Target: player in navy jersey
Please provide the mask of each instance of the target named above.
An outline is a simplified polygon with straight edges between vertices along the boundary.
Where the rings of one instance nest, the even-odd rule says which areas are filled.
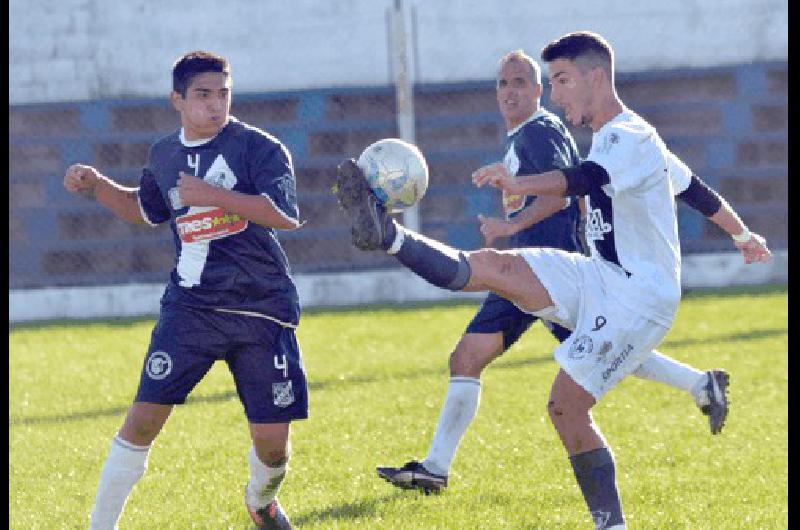
[[[450,380],[437,427],[427,456],[422,462],[412,461],[399,468],[378,467],[378,475],[399,487],[438,491],[446,486],[451,464],[462,437],[477,412],[480,392],[480,375],[485,367],[511,347],[538,318],[523,311],[504,297],[489,293],[450,356]],[[579,152],[572,137],[558,117],[539,106],[542,88],[540,66],[520,49],[506,54],[499,62],[496,84],[496,93],[499,107],[507,129],[504,163],[512,174],[530,174],[573,165],[579,162]],[[503,194],[503,206],[506,221],[480,216],[481,230],[489,246],[497,237],[508,237],[508,246],[514,248],[540,246],[557,248],[573,252],[581,252],[577,234],[579,215],[578,201],[561,197]],[[560,343],[572,333],[558,324],[542,321]]]
[[[89,195],[126,221],[156,225],[169,222],[176,249],[175,265],[161,301],[161,309],[144,362],[137,394],[120,431],[114,438],[100,477],[91,523],[91,529],[114,529],[130,492],[145,470],[149,449],[176,404],[181,404],[217,359],[227,362],[249,423],[252,442],[248,455],[251,476],[245,490],[245,504],[254,522],[261,528],[291,528],[276,496],[288,467],[290,422],[308,417],[306,378],[295,334],[300,315],[298,297],[287,259],[274,230],[300,227],[294,171],[290,153],[276,138],[229,115],[231,99],[230,63],[223,57],[199,50],[180,57],[173,67],[172,104],[180,115],[181,129],[153,143],[137,189],[123,187],[90,166],[75,164],[67,170],[64,183],[68,191]]]
[[[591,256],[545,247],[498,251],[490,248],[465,253],[407,229],[392,219],[370,191],[364,176],[353,160],[346,160],[338,167],[335,195],[352,220],[353,243],[363,250],[385,250],[413,272],[438,287],[456,291],[491,291],[514,302],[523,311],[564,324],[574,332],[553,353],[561,368],[554,381],[547,406],[550,418],[569,456],[575,476],[597,529],[626,528],[617,487],[614,458],[591,415],[591,408],[623,378],[640,366],[671,327],[680,297],[680,255],[674,197],[681,179],[686,186],[680,193],[733,237],[746,259],[770,259],[763,237],[751,233],[720,196],[693,175],[682,179],[671,173],[682,170],[651,125],[623,105],[616,94],[612,47],[599,35],[582,32],[565,35],[544,48],[541,58],[549,64],[553,103],[563,107],[568,120],[575,125],[588,125],[594,133],[588,158],[577,165],[533,175],[512,175],[503,164],[493,164],[475,171],[472,181],[478,186],[491,185],[511,194],[584,197],[587,211],[586,239],[590,244]]]

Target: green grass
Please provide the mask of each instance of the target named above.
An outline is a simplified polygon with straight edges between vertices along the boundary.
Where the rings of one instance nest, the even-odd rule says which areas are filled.
[[[395,489],[376,477],[374,467],[425,455],[448,381],[447,356],[476,308],[475,303],[306,313],[298,334],[310,383],[310,418],[292,426],[293,458],[279,497],[297,527],[318,529],[485,528],[588,528],[592,527],[565,453],[546,415],[547,394],[557,368],[551,356],[555,341],[538,325],[484,373],[480,410],[461,445],[452,470],[450,490],[436,497]],[[628,378],[595,407],[594,416],[615,452],[619,485],[630,528],[788,528],[788,290],[782,287],[688,293],[674,326],[659,350],[701,368],[724,367],[730,371],[732,411],[722,435],[711,437],[706,421],[686,394],[655,383]],[[153,323],[152,319],[16,326],[9,329],[9,520],[11,528],[86,528],[99,474],[109,445],[134,394]],[[122,529],[187,528],[250,528],[241,493],[247,478],[246,454],[249,444],[245,419],[225,365],[218,362],[184,406],[177,407],[151,451],[148,471],[133,491],[121,521]]]

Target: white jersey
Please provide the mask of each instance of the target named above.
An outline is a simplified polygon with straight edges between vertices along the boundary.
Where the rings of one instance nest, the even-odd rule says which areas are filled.
[[[665,326],[670,326],[677,310],[681,292],[680,281],[680,252],[674,196],[688,186],[691,174],[683,163],[668,151],[655,129],[637,114],[626,108],[593,134],[591,148],[587,159],[603,167],[609,175],[610,182],[599,188],[593,188],[585,198],[587,210],[586,237],[593,258],[600,261],[608,273],[603,275],[606,290],[622,305]]]

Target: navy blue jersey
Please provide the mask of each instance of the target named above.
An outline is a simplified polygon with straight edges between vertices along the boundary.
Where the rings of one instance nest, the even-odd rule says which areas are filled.
[[[195,308],[231,311],[265,317],[286,325],[297,326],[300,312],[296,288],[290,274],[289,263],[273,229],[259,225],[215,207],[185,207],[180,202],[176,187],[180,170],[197,176],[214,185],[245,194],[265,196],[286,218],[297,221],[299,217],[294,172],[289,152],[275,137],[230,117],[229,123],[211,140],[201,144],[183,141],[179,130],[153,144],[140,180],[139,199],[144,219],[152,225],[170,221],[176,249],[176,261],[161,303],[174,303]]]
[[[509,133],[506,142],[505,166],[512,175],[532,175],[579,164],[580,158],[574,139],[558,117],[541,107],[524,123]],[[579,216],[578,201],[570,197],[570,203],[566,208],[510,237],[508,243],[511,248],[534,246],[546,246],[571,251],[579,250],[577,235]],[[537,200],[535,196],[510,195],[503,193],[503,204],[506,216],[510,219]]]

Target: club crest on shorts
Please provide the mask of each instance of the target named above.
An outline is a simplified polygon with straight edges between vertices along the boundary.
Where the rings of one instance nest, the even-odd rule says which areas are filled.
[[[576,360],[581,359],[592,352],[593,348],[593,341],[588,335],[582,335],[573,341],[569,353],[569,357]]]
[[[149,356],[145,364],[145,369],[148,376],[152,379],[157,380],[161,380],[165,378],[170,374],[173,364],[170,356],[165,351],[154,351]]]
[[[279,407],[284,408],[294,403],[295,399],[293,392],[291,381],[272,383],[273,397],[273,401],[274,405]]]

